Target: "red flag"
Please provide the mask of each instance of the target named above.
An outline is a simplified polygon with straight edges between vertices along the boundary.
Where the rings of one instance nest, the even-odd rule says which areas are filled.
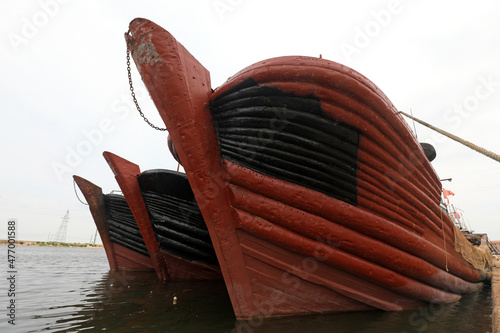
[[[453,196],[456,194],[452,192],[453,191],[447,190],[443,188],[443,193],[445,198],[447,198],[449,196]]]

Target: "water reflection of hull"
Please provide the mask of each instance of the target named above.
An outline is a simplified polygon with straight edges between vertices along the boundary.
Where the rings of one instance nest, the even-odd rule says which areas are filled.
[[[111,271],[94,284],[81,301],[85,306],[79,315],[72,316],[73,324],[67,323],[74,330],[92,329],[93,331],[130,332],[202,332],[206,331],[221,332],[229,332],[235,323],[225,286],[222,280],[216,281],[171,281],[167,284],[156,278],[155,273],[124,271]]]
[[[20,323],[26,325],[20,330],[26,332],[55,331],[59,332],[94,331],[123,332],[211,332],[254,333],[293,333],[297,332],[336,333],[437,332],[491,332],[491,294],[488,287],[463,297],[457,302],[450,304],[431,304],[411,311],[393,312],[376,311],[336,314],[330,314],[276,318],[259,318],[235,321],[230,301],[223,281],[183,282],[164,283],[158,280],[154,272],[110,271],[99,278],[80,282],[80,293],[73,293],[59,289],[62,301],[57,301],[53,296],[50,303],[40,301],[44,310],[35,311],[31,318],[23,317]],[[64,286],[64,282],[56,285]]]
[[[109,264],[112,270],[131,270],[148,271],[154,269],[150,256],[139,229],[125,199],[122,195],[114,194],[103,194],[101,188],[85,179],[78,176],[74,176],[74,180],[78,185],[86,200],[104,246]]]
[[[483,289],[463,296],[459,301],[448,304],[433,303],[411,310],[395,312],[372,311],[359,313],[329,314],[275,318],[262,318],[251,320],[237,320],[232,333],[244,333],[248,332],[261,333],[321,332],[351,333],[422,332],[491,332],[491,294],[489,286]]]
[[[159,278],[163,280],[217,280],[222,278],[213,247],[205,224],[185,174],[177,172],[157,169],[141,172],[137,165],[109,152],[104,152],[104,156],[110,166],[130,208],[140,230]]]
[[[427,303],[450,303],[480,288],[489,268],[483,254],[472,247],[439,208],[441,185],[435,172],[401,116],[387,98],[373,83],[349,68],[323,59],[303,57],[282,57],[259,62],[239,72],[215,91],[211,89],[209,72],[168,32],[148,20],[138,19],[131,22],[127,39],[135,62],[169,132],[207,224],[237,317],[268,316],[370,310],[406,310]]]

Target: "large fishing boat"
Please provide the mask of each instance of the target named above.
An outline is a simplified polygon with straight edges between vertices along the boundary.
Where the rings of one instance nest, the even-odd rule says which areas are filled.
[[[102,189],[98,186],[83,178],[75,175],[73,177],[84,196],[89,206],[90,211],[95,223],[105,250],[110,268],[112,270],[154,271],[154,266],[137,224],[123,195],[115,193],[103,194]]]
[[[173,171],[160,169],[148,170],[141,172],[139,166],[110,152],[104,152],[103,155],[111,168],[141,232],[143,238],[158,276],[161,280],[221,280],[222,276],[212,244],[205,224],[185,174]]]
[[[207,225],[237,318],[381,309],[386,310],[405,310],[429,303],[449,303],[482,287],[482,282],[488,279],[491,268],[487,253],[471,245],[440,208],[441,183],[423,150],[402,117],[386,96],[371,81],[348,67],[320,58],[297,56],[280,57],[262,61],[243,69],[213,91],[209,72],[168,32],[151,21],[139,18],[132,21],[126,35],[127,45],[144,82],[167,128]]]

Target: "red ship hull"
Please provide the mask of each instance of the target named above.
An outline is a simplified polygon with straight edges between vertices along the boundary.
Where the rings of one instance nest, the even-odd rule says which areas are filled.
[[[157,238],[138,180],[141,173],[139,166],[114,154],[105,151],[103,155],[110,166],[129,206],[143,237],[159,279],[179,281],[188,280],[221,280],[222,276],[218,265],[210,264],[194,260],[189,260],[179,255],[174,254],[159,245]],[[168,186],[176,186],[173,184],[168,184]]]
[[[74,179],[84,196],[87,202],[104,247],[111,270],[153,271],[154,267],[149,254],[144,250],[142,254],[138,252],[137,248],[131,241],[132,238],[140,238],[141,236],[137,226],[130,228],[131,232],[127,234],[123,234],[114,236],[110,235],[109,214],[110,209],[106,207],[105,198],[101,188],[85,179],[74,175]],[[118,226],[116,229],[120,229],[122,221],[118,220],[116,222]],[[118,239],[122,244],[117,243]],[[131,218],[131,213],[129,212]]]
[[[148,20],[136,19],[131,22],[127,40],[135,62],[167,128],[207,224],[237,318],[260,316],[355,311],[375,309],[404,310],[428,303],[449,303],[481,287],[490,269],[484,253],[470,246],[439,207],[441,187],[438,177],[405,123],[385,95],[370,81],[350,68],[323,59],[303,57],[285,57],[266,60],[242,70],[215,91],[211,89],[209,72],[168,32]]]

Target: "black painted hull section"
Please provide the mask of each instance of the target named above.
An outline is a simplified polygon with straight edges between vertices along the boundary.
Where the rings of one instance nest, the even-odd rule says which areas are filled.
[[[116,194],[103,195],[106,208],[107,222],[108,233],[111,241],[141,254],[149,257],[149,253],[145,244],[138,226],[124,197]]]
[[[218,264],[208,231],[185,174],[167,170],[147,170],[137,177],[142,193],[160,249],[172,254],[188,260],[203,262],[209,264]]]
[[[268,86],[258,85],[253,80],[249,79],[212,101],[211,109],[217,132],[222,157],[259,173],[319,191],[330,196],[354,205],[357,201],[357,183],[356,178],[359,131],[344,124],[339,123],[324,116],[319,100],[313,96],[296,96]]]

